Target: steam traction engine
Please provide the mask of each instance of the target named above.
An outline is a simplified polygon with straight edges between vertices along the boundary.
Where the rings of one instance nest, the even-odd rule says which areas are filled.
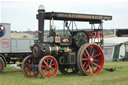
[[[45,12],[45,10],[43,9],[39,9],[38,12],[37,17],[39,25],[39,35],[38,39],[32,47],[32,53],[33,55],[28,56],[24,59],[22,67],[23,72],[26,77],[35,77],[39,74],[43,77],[50,78],[55,76],[58,70],[58,68],[60,72],[64,74],[70,74],[77,73],[79,70],[82,74],[87,75],[95,75],[99,73],[102,69],[104,64],[104,55],[101,48],[103,47],[103,24],[102,20],[111,20],[112,18],[112,16],[95,15],[85,14],[70,13],[54,12]],[[75,21],[89,22],[91,25],[91,30],[87,31],[83,30],[74,29],[74,27],[77,28]],[[56,20],[63,21],[64,27],[63,33],[60,35],[56,32],[54,24],[54,20]],[[50,22],[50,29],[49,34],[44,40],[44,24],[45,20],[49,20]],[[98,28],[95,27],[95,24],[99,25],[98,26]]]

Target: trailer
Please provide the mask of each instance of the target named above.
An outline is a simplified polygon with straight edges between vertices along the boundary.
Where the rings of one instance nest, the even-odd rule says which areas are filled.
[[[37,43],[36,41],[32,47],[32,55],[27,56],[23,61],[22,68],[23,74],[27,77],[35,77],[39,75],[40,73],[41,77],[50,78],[55,76],[58,70],[58,68],[60,72],[64,74],[74,74],[80,71],[83,75],[95,75],[101,72],[102,69],[104,65],[104,55],[102,51],[103,43],[104,39],[102,33],[103,35],[103,21],[112,20],[112,16],[103,15],[85,14],[76,13],[56,12],[45,12],[45,10],[42,5],[39,8],[37,16],[38,22],[38,29],[39,33]],[[75,22],[88,22],[91,26],[91,34],[88,30],[88,34],[86,30],[78,30]],[[46,20],[48,20],[50,25],[50,29],[49,34],[46,38],[50,41],[44,41],[44,24]],[[61,36],[56,32],[56,27],[54,23],[56,21],[63,21],[63,32]],[[98,24],[98,27],[94,26]],[[96,37],[97,35],[98,33],[98,37]]]
[[[31,54],[32,53],[30,49],[30,47],[34,44],[34,40],[36,39],[22,38],[13,38],[9,37],[11,36],[11,30],[10,32],[11,28],[11,25],[8,23],[0,23],[0,71],[1,73],[4,69],[5,66],[6,68],[6,64],[15,64],[17,61],[22,62],[23,60],[26,56]]]

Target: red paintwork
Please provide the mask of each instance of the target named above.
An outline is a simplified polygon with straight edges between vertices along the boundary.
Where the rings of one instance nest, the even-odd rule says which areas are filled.
[[[40,71],[42,76],[46,78],[50,78],[55,76],[58,70],[58,64],[55,58],[51,56],[47,56],[43,57],[43,58],[40,65]]]
[[[0,71],[2,67],[1,61],[0,64]]]
[[[104,56],[102,51],[101,48],[94,44],[91,44],[87,45],[87,47],[85,47],[82,53],[81,62],[82,67],[87,75],[95,75],[99,73],[100,73],[101,69],[102,70],[104,63]]]
[[[90,31],[86,31],[88,34],[90,39],[91,38],[98,38],[103,37],[103,34],[100,32]],[[97,32],[97,36],[95,36],[96,34]]]
[[[1,42],[2,48],[8,48],[9,46],[9,39],[5,38],[0,40],[2,41]]]

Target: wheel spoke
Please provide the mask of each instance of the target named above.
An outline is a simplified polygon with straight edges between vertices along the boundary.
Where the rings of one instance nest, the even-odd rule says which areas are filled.
[[[95,59],[92,61],[99,61],[99,59]]]
[[[47,65],[49,64],[45,61],[43,62]]]
[[[86,56],[85,52],[84,51],[83,54],[85,58]]]
[[[51,59],[50,64],[52,66],[53,59],[52,61]]]
[[[25,66],[29,71],[30,67],[30,64],[26,64]]]
[[[92,63],[91,65],[93,73],[94,71],[94,67]]]
[[[81,58],[81,60],[88,60],[88,58]]]
[[[85,61],[82,67],[83,67],[87,64],[86,63]]]
[[[87,56],[90,56],[86,48],[85,50],[87,54]]]
[[[50,65],[52,66],[56,65],[54,64],[54,63]]]
[[[90,64],[89,66],[89,70],[92,75],[92,70]]]
[[[94,58],[98,56],[102,55],[101,52],[99,53],[92,57]]]
[[[51,75],[51,71],[49,69],[48,73],[49,77]]]
[[[30,69],[31,65],[32,64],[27,64]]]
[[[89,64],[89,62],[85,68],[85,70],[88,68]]]
[[[45,66],[43,65],[40,66],[43,68],[45,68]]]
[[[56,69],[52,67],[51,67],[52,70]]]
[[[29,73],[31,74],[31,68],[29,67],[27,68]]]
[[[28,69],[29,74],[31,75],[31,71],[32,70]]]
[[[44,71],[47,71],[48,69],[49,68],[45,67]]]
[[[90,48],[90,53],[88,54],[92,55],[91,54],[93,48],[94,47],[90,46],[91,50]]]
[[[46,62],[48,66],[48,60],[50,59],[46,59]]]
[[[94,49],[91,56],[93,56],[95,51]]]
[[[93,64],[99,68],[101,67],[101,66],[93,62]]]

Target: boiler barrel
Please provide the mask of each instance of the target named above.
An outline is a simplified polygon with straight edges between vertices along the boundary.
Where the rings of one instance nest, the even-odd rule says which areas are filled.
[[[46,55],[51,55],[55,57],[59,55],[59,53],[63,51],[63,49],[61,47],[54,44],[47,44],[37,43],[39,44],[35,44],[32,49],[32,54],[33,52],[34,57],[42,57]]]

